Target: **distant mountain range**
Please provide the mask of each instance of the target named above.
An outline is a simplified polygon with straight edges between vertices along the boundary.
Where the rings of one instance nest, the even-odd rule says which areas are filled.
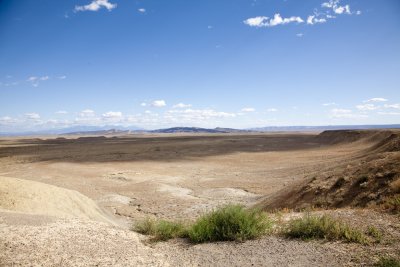
[[[246,129],[222,128],[221,127],[213,128],[185,127],[176,127],[152,130],[147,130],[136,127],[124,127],[112,125],[102,126],[79,126],[61,129],[21,132],[0,132],[0,136],[18,136],[41,135],[121,135],[139,133],[238,133],[261,132],[279,132],[314,131],[337,130],[345,130],[376,129],[381,129],[400,128],[400,124],[392,124],[390,125],[339,125],[317,126],[271,126]]]
[[[147,132],[154,133],[223,133],[244,132],[253,132],[250,130],[245,130],[229,128],[222,128],[218,127],[213,129],[194,127],[174,127],[172,128],[160,129],[149,131]]]

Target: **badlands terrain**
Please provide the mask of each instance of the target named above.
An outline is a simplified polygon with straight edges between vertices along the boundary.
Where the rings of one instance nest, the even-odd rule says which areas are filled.
[[[113,136],[61,136],[28,138],[6,137],[0,138],[0,266],[371,266],[384,256],[400,258],[400,221],[397,209],[388,204],[388,200],[400,193],[400,132],[396,130],[356,130],[314,133],[156,134]],[[317,214],[329,214],[361,229],[372,226],[382,232],[382,241],[366,245],[334,241],[305,241],[286,238],[277,234],[243,242],[224,242],[193,244],[184,239],[174,239],[164,242],[149,242],[148,238],[130,230],[133,224],[147,217],[177,221],[192,221],[206,212],[229,203],[241,204],[247,207],[258,207],[270,213],[271,217],[284,222],[302,215],[305,211]]]

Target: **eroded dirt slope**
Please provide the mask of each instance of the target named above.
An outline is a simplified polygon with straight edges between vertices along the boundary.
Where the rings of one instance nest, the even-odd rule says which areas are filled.
[[[318,172],[305,177],[305,181],[299,183],[291,188],[287,188],[279,191],[267,197],[260,205],[266,209],[285,208],[303,208],[312,206],[321,207],[363,207],[382,204],[389,197],[400,193],[400,179],[400,131],[396,130],[383,130],[379,131],[326,131],[315,138],[324,143],[336,146],[345,146],[357,143],[367,145],[345,161],[322,169]]]

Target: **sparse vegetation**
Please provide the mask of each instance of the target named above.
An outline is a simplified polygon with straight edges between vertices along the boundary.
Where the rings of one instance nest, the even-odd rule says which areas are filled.
[[[400,196],[398,193],[397,195],[391,196],[386,198],[383,203],[382,206],[383,209],[388,211],[391,212],[396,213],[400,213]]]
[[[377,243],[380,243],[382,239],[382,232],[375,227],[373,226],[369,226],[367,230],[367,234],[375,239]]]
[[[400,267],[400,260],[397,259],[392,257],[381,257],[377,263],[374,265],[377,267]]]
[[[316,239],[339,240],[343,240],[349,242],[353,242],[363,244],[367,244],[368,240],[366,236],[360,230],[353,228],[341,221],[333,218],[327,215],[317,216],[307,214],[301,218],[292,220],[284,231],[285,236],[292,238],[299,238],[305,240]]]
[[[145,219],[138,222],[133,225],[132,230],[145,235],[153,235],[155,234],[156,224],[156,220],[146,217]]]
[[[242,241],[256,238],[270,231],[272,227],[272,223],[262,211],[255,209],[246,209],[242,206],[238,205],[228,205],[204,215],[197,220],[193,225],[186,227],[182,224],[163,220],[158,221],[148,218],[134,225],[133,230],[140,233],[153,236],[153,240],[160,241],[164,241],[172,238],[181,237],[188,237],[193,242],[198,243],[212,241],[231,241],[235,240]]]
[[[187,231],[185,227],[182,223],[170,222],[171,221],[161,220],[157,221],[151,218],[147,218],[139,222],[134,225],[133,230],[142,234],[149,235],[153,236],[153,240],[158,241],[165,241],[173,238],[186,236]]]
[[[239,205],[229,205],[203,216],[197,220],[195,224],[189,229],[188,235],[191,241],[198,243],[212,241],[221,241],[236,240],[241,241],[256,238],[270,231],[272,227],[272,223],[262,211],[255,209],[246,209]]]
[[[390,184],[391,189],[395,192],[393,193],[400,193],[400,178],[394,181]]]

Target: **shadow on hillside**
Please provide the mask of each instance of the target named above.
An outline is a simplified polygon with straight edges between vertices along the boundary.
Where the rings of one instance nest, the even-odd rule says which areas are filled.
[[[57,138],[44,140],[40,139],[22,139],[14,142],[15,145],[2,147],[0,142],[0,158],[9,157],[21,157],[25,160],[34,162],[45,161],[70,162],[102,162],[125,161],[164,161],[187,160],[203,157],[243,152],[292,151],[319,147],[323,144],[317,140],[315,135],[305,134],[265,134],[263,135],[237,135],[191,136],[139,137],[82,137],[74,139]]]

